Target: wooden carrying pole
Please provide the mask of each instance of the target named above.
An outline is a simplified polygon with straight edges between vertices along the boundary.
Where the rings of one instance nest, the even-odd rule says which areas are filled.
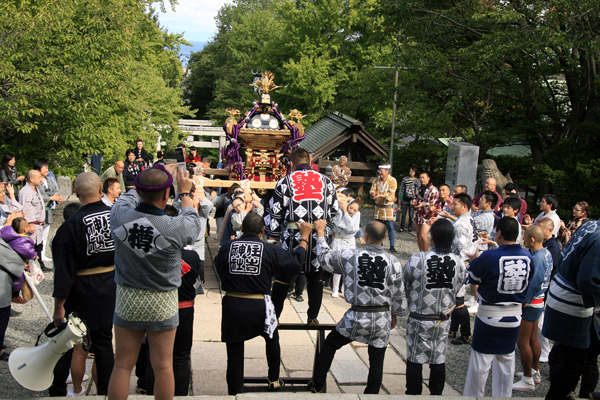
[[[246,180],[242,181],[234,180],[230,180],[210,179],[203,177],[198,177],[194,176],[194,182],[197,186],[208,187],[225,187],[227,188],[236,183],[243,187],[247,187],[251,189],[274,189],[278,181],[270,182],[265,182]],[[229,173],[227,171],[218,169],[204,169],[203,171],[206,175],[225,176],[229,176]]]

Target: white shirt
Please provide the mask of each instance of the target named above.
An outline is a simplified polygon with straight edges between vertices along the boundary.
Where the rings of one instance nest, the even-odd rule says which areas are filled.
[[[536,225],[539,220],[543,218],[547,218],[551,219],[554,223],[553,235],[558,238],[558,233],[561,225],[560,222],[560,218],[554,209],[548,213],[543,212],[539,214],[532,224],[532,225]]]
[[[109,198],[108,198],[106,194],[104,194],[101,200],[102,200],[103,203],[112,208],[113,204]]]

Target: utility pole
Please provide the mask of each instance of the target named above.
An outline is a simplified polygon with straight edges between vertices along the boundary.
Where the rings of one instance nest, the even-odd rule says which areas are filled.
[[[393,103],[392,126],[391,130],[389,163],[390,165],[390,175],[392,175],[393,165],[394,137],[395,138],[396,115],[397,107],[398,80],[399,70],[399,43],[400,41],[398,37],[397,44],[397,52],[396,65],[395,67],[385,66],[375,66],[375,68],[385,69],[389,69],[394,68],[395,70],[394,98]]]
[[[373,68],[384,69],[395,69],[395,74],[394,95],[393,106],[392,123],[390,143],[390,150],[389,163],[391,167],[390,170],[390,175],[392,174],[393,164],[393,157],[394,143],[395,131],[396,119],[397,103],[398,83],[399,67],[381,66],[376,66]]]

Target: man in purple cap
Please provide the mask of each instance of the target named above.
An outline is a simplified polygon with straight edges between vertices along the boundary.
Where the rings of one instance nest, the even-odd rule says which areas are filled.
[[[157,165],[140,173],[134,180],[135,189],[123,194],[112,208],[110,225],[115,244],[115,280],[117,288],[114,322],[116,348],[115,363],[108,390],[109,399],[124,399],[128,397],[131,372],[138,356],[141,343],[146,335],[150,350],[150,359],[155,375],[154,391],[156,398],[170,399],[174,397],[173,346],[178,323],[178,288],[181,284],[181,248],[194,243],[201,229],[201,220],[194,206],[190,191],[193,184],[188,172],[182,169],[178,171],[177,180],[181,202],[181,214],[176,217],[167,216],[164,212],[177,163],[165,166]]]

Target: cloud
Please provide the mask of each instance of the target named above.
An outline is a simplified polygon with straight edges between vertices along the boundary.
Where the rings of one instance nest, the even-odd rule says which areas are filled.
[[[215,18],[220,8],[226,3],[230,3],[230,1],[222,0],[178,0],[178,4],[175,7],[175,13],[171,10],[167,0],[165,3],[167,7],[167,13],[159,13],[159,17],[160,25],[166,28],[172,33],[180,33],[185,31],[184,38],[190,41],[200,41],[205,42],[211,39],[216,32],[216,25]]]

